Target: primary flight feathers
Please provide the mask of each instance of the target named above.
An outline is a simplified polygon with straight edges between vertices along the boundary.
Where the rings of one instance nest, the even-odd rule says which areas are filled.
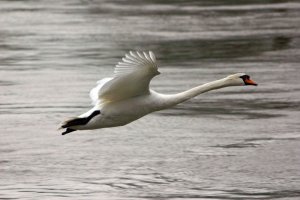
[[[127,53],[122,59],[123,62],[119,62],[116,66],[114,71],[115,77],[121,76],[134,72],[138,70],[140,71],[144,70],[146,72],[155,72],[157,71],[157,67],[156,60],[154,53],[150,51],[148,53],[144,52],[134,52],[130,51],[128,55]]]

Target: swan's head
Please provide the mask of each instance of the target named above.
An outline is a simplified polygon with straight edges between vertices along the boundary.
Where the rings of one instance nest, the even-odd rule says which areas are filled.
[[[238,73],[236,74],[230,75],[227,77],[226,78],[228,82],[228,84],[234,86],[234,85],[237,86],[252,85],[257,86],[257,82],[256,84],[252,79],[251,81],[250,76],[244,73]]]

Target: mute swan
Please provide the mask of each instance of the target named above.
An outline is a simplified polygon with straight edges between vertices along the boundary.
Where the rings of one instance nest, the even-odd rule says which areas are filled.
[[[90,95],[94,107],[87,112],[75,118],[63,122],[60,128],[66,128],[62,135],[78,130],[98,129],[100,128],[122,126],[140,118],[152,112],[168,108],[183,102],[200,94],[208,91],[230,86],[257,85],[249,76],[243,73],[234,74],[222,79],[210,82],[180,93],[171,95],[161,94],[149,89],[149,83],[153,77],[159,74],[155,56],[150,50],[148,53],[144,52],[130,52],[115,67],[113,78],[105,78],[97,82],[98,85],[90,91]]]

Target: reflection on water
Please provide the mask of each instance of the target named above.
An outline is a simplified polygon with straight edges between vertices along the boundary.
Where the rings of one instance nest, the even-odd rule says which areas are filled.
[[[300,4],[297,0],[191,1],[182,0],[168,1],[151,0],[141,1],[110,1],[92,0],[42,1],[2,1],[0,8],[0,137],[0,199],[146,199],[300,199],[299,184],[300,180],[299,171],[300,158],[299,145],[299,90]],[[151,87],[160,92],[174,93],[238,72],[246,72],[259,83],[259,87],[229,88],[210,92],[173,108],[155,113],[123,127],[80,132],[63,137],[56,130],[60,121],[67,117],[80,114],[90,107],[88,92],[98,79],[111,76],[114,64],[129,50],[151,50],[156,53],[162,74],[154,79]]]

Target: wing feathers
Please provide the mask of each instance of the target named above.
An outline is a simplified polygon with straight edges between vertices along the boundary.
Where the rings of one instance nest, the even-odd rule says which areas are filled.
[[[108,82],[114,78],[105,78],[103,79],[102,79],[98,81],[97,82],[97,86],[93,88],[90,92],[90,97],[92,101],[92,105],[97,105],[95,104],[99,103],[99,94],[101,90],[102,87]]]
[[[144,54],[144,56],[148,61],[152,62],[150,57],[144,52],[143,51]]]
[[[127,54],[122,58],[122,62],[119,62],[116,66],[114,71],[115,77],[117,77],[138,71],[151,72],[154,74],[157,74],[157,66],[155,56],[151,50],[149,53],[143,52],[134,52],[130,51],[129,54]]]
[[[118,62],[114,70],[114,78],[104,79],[98,83],[98,86],[91,90],[90,96],[91,96],[93,103],[114,102],[148,93],[149,93],[149,83],[153,77],[159,74],[155,56],[153,52],[135,52],[131,51],[123,57],[121,62]]]
[[[151,51],[149,51],[149,56],[150,54],[151,60],[154,62],[152,63],[156,63],[156,58],[153,52]]]

